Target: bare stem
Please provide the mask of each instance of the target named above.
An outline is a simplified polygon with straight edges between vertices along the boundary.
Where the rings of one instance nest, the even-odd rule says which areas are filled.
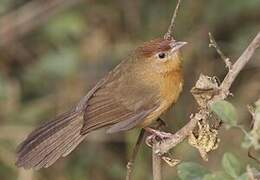
[[[174,29],[175,19],[176,19],[180,4],[181,0],[178,0],[178,1],[173,14],[170,25],[169,26],[167,31],[164,36],[164,39],[168,39],[172,37],[172,34]]]
[[[126,180],[131,180],[132,176],[132,172],[133,172],[134,165],[138,152],[142,143],[144,139],[144,135],[145,133],[144,129],[141,129],[141,130],[138,137],[137,141],[134,147],[133,152],[131,155],[130,159],[127,164],[127,171]]]
[[[231,69],[232,63],[230,62],[230,58],[229,58],[226,56],[224,54],[220,49],[214,38],[210,32],[208,33],[210,42],[209,47],[214,47],[221,58],[224,62],[227,68],[230,69]]]
[[[153,180],[162,180],[162,161],[161,157],[157,152],[158,147],[160,146],[159,143],[161,142],[154,142],[153,145],[152,157],[153,169]]]

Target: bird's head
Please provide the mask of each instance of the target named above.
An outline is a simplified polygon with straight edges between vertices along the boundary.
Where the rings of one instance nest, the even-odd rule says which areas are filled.
[[[159,38],[145,43],[139,47],[135,50],[135,55],[136,53],[138,61],[142,64],[144,63],[149,66],[150,66],[151,69],[156,71],[160,73],[164,73],[180,68],[181,64],[181,58],[179,52],[180,48],[181,48],[188,43],[187,42],[177,41],[172,38],[168,39]],[[140,62],[142,61],[143,63]]]

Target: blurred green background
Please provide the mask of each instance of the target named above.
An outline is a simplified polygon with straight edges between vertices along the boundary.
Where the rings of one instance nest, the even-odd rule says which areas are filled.
[[[143,42],[154,38],[163,36],[167,29],[176,4],[176,0],[31,0],[0,0],[0,180],[7,180],[17,179],[22,180],[81,180],[86,179],[105,180],[124,179],[126,170],[125,166],[138,134],[138,130],[107,136],[103,130],[92,133],[76,150],[67,157],[59,160],[52,167],[35,172],[18,169],[14,166],[16,146],[24,139],[33,128],[50,119],[59,113],[65,111],[78,102],[99,79],[117,64],[135,47]],[[221,81],[227,71],[222,61],[213,48],[209,48],[208,32],[211,32],[225,54],[235,61],[260,29],[260,0],[183,0],[176,22],[175,35],[176,39],[190,42],[188,46],[183,49],[185,73],[185,82],[184,91],[176,106],[163,117],[168,123],[167,131],[174,132],[187,123],[190,113],[196,111],[196,103],[189,91],[196,81],[200,73],[218,77]],[[247,150],[240,147],[244,135],[237,129],[226,130],[222,128],[220,132],[221,143],[218,149],[210,154],[208,163],[202,161],[197,150],[190,146],[185,142],[171,151],[174,157],[187,161],[196,162],[207,167],[208,171],[217,172],[221,170],[221,160],[224,152],[230,152],[238,157],[243,168],[249,163],[259,170],[260,166],[247,156]],[[249,130],[251,119],[246,106],[256,101],[260,94],[260,51],[258,51],[236,80],[231,89],[234,96],[229,98],[238,111],[239,122]],[[143,145],[134,169],[134,179],[139,180],[151,179],[151,151],[147,146]],[[164,180],[178,179],[177,169],[164,165]]]

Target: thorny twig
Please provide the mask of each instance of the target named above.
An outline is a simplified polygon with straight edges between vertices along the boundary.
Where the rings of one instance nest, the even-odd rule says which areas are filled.
[[[214,47],[221,58],[224,62],[227,68],[230,69],[231,69],[232,63],[230,62],[230,58],[229,58],[226,56],[224,54],[220,49],[214,38],[210,32],[208,33],[210,42],[209,45],[209,47]]]
[[[164,36],[164,39],[168,39],[172,37],[172,33],[174,29],[175,19],[176,19],[180,4],[181,0],[178,0],[178,1],[173,14],[170,25],[169,26],[167,31]]]

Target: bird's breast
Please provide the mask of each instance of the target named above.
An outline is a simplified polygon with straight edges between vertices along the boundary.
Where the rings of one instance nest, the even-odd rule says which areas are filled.
[[[159,85],[160,93],[160,104],[156,110],[152,112],[149,116],[147,116],[141,125],[141,127],[145,127],[149,125],[156,120],[174,104],[178,99],[183,87],[183,79],[182,72],[175,72],[165,77],[164,76]]]

